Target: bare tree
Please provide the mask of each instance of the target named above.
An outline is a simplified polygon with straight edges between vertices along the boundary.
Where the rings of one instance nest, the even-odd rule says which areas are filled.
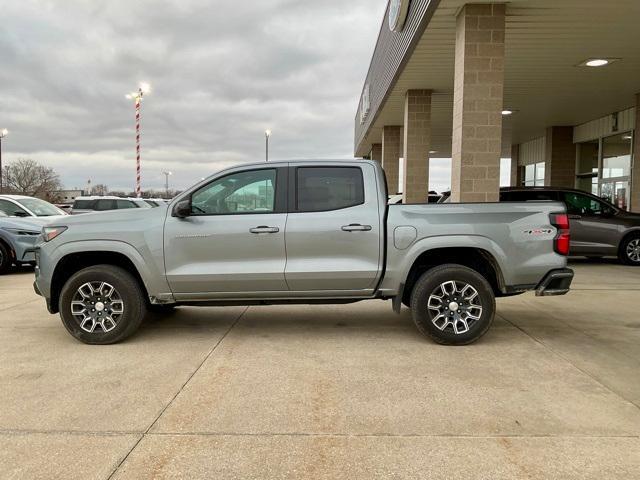
[[[109,190],[107,186],[103,184],[95,184],[91,189],[90,193],[91,195],[102,196],[108,195]]]
[[[61,186],[59,175],[52,168],[44,166],[34,160],[25,158],[21,158],[10,163],[4,167],[3,176],[4,190],[11,193],[38,197],[45,199],[52,199],[56,190],[60,190]]]

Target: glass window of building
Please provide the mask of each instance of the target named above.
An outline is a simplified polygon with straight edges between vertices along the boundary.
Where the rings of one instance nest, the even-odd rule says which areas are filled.
[[[626,210],[628,208],[630,192],[629,187],[631,163],[632,141],[633,135],[628,132],[604,138],[602,141],[602,175],[600,192],[600,196],[618,207]]]
[[[578,145],[578,152],[576,182],[576,188],[597,195],[598,193],[598,167],[600,144],[599,140],[592,140],[594,141],[585,142]]]
[[[539,163],[527,165],[524,168],[523,182],[524,186],[544,186],[545,168],[545,162],[539,162]]]

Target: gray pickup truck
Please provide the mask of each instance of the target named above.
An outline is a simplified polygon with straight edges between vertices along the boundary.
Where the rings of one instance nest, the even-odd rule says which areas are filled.
[[[568,292],[574,273],[565,266],[569,243],[569,223],[562,203],[548,202],[423,205],[387,205],[386,181],[379,163],[368,161],[305,161],[243,165],[221,171],[180,194],[165,208],[122,210],[66,217],[44,228],[36,247],[36,292],[45,297],[49,313],[59,313],[69,333],[86,344],[117,343],[136,331],[148,311],[162,312],[179,305],[236,305],[345,303],[374,299],[391,299],[395,312],[408,305],[418,330],[441,344],[468,344],[480,338],[491,326],[495,311],[495,298],[535,290],[537,295],[560,295]]]

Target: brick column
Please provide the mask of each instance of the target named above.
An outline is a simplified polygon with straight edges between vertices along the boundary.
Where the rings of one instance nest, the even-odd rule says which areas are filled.
[[[385,171],[387,182],[388,193],[391,195],[398,193],[399,173],[399,159],[402,153],[401,151],[402,143],[401,139],[402,127],[398,126],[384,126],[382,136],[382,165]]]
[[[405,94],[403,156],[404,160],[403,179],[403,203],[427,203],[428,197],[429,154],[431,142],[431,90],[408,90]]]
[[[512,145],[511,150],[511,166],[510,173],[511,171],[510,180],[510,186],[520,186],[522,181],[521,176],[521,169],[519,165],[519,145]]]
[[[636,119],[634,135],[634,140],[631,176],[630,195],[630,206],[629,210],[636,213],[640,213],[640,93],[636,97]]]
[[[382,160],[382,144],[373,144],[372,147],[370,154],[370,159],[379,162],[383,161]]]
[[[573,142],[573,127],[560,126],[548,127],[546,131],[545,148],[545,185],[574,188],[575,184],[576,154],[576,147]]]
[[[466,4],[458,14],[456,28],[453,123],[452,142],[452,201],[499,201],[500,161],[502,141],[502,121],[504,73],[505,4]]]

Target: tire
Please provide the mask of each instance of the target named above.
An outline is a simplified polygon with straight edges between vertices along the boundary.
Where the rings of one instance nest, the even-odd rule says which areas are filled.
[[[60,315],[63,323],[68,332],[77,339],[86,344],[101,345],[117,343],[132,335],[139,327],[147,312],[145,295],[137,279],[124,269],[111,265],[97,265],[78,271],[66,282],[62,289],[59,302]]]
[[[11,270],[12,264],[10,249],[4,244],[0,241],[0,275],[8,273]]]
[[[418,280],[413,289],[411,297],[411,306],[413,321],[420,332],[441,345],[466,345],[475,342],[487,332],[493,321],[495,314],[495,297],[492,288],[486,279],[476,271],[458,264],[445,264],[428,270]],[[456,312],[451,316],[451,306]],[[441,301],[433,297],[445,297]]]
[[[621,243],[618,256],[621,262],[627,265],[640,266],[640,234],[633,234],[623,239]]]

